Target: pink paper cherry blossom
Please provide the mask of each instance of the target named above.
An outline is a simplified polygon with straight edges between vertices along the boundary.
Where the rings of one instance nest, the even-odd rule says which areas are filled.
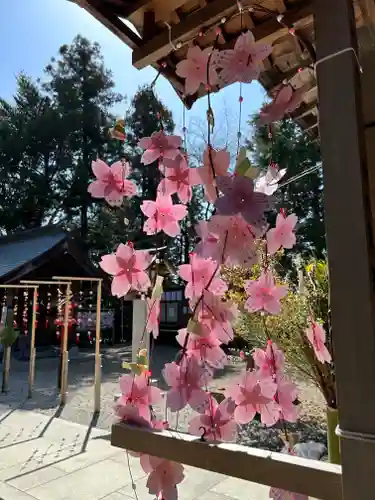
[[[232,340],[234,336],[232,324],[237,317],[239,312],[236,304],[230,301],[223,301],[220,297],[209,291],[205,290],[202,298],[195,306],[197,319],[207,332],[211,332],[222,344],[227,344]]]
[[[308,327],[306,331],[306,335],[310,343],[319,362],[323,363],[330,363],[332,359],[331,355],[327,348],[325,344],[326,340],[326,333],[322,325],[316,322],[312,322],[312,324]]]
[[[279,349],[275,343],[268,341],[266,349],[255,348],[252,356],[256,366],[257,366],[259,375],[267,377],[277,375],[281,375],[284,370],[284,356],[283,352]]]
[[[219,177],[216,179],[217,185],[224,195],[216,200],[215,205],[219,215],[232,215],[241,214],[247,223],[252,225],[259,230],[263,230],[267,224],[265,212],[272,208],[272,198],[262,193],[254,192],[254,183],[252,179],[242,176],[235,176],[231,177]]]
[[[238,36],[233,50],[226,50],[219,52],[215,59],[215,65],[221,70],[219,73],[219,81],[227,85],[236,82],[250,83],[252,81],[259,78],[260,72],[264,70],[262,61],[272,53],[272,46],[260,43],[255,43],[255,39],[250,30]]]
[[[227,358],[224,352],[221,348],[221,343],[212,332],[207,331],[207,335],[201,336],[188,332],[186,328],[179,330],[176,338],[179,344],[186,349],[187,356],[195,357],[199,364],[203,364],[208,370],[224,368]]]
[[[134,250],[132,243],[125,244],[120,244],[115,253],[102,256],[100,263],[100,267],[106,272],[114,276],[112,283],[112,294],[120,298],[126,295],[130,289],[136,290],[142,292],[146,292],[151,285],[150,279],[145,271],[150,265],[152,258],[151,253],[141,250]]]
[[[285,285],[276,285],[273,277],[271,271],[263,272],[258,280],[250,280],[245,282],[245,289],[249,297],[248,298],[245,304],[245,308],[250,312],[263,311],[273,314],[279,314],[281,309],[280,299],[286,296],[288,292],[288,287]]]
[[[208,75],[209,79],[207,81],[207,68],[209,61],[210,55],[213,50],[210,46],[202,51],[199,46],[196,45],[188,49],[187,58],[177,64],[176,69],[176,74],[185,79],[185,94],[193,94],[198,91],[201,84],[209,85],[212,86],[217,84],[217,75],[213,63],[215,52],[212,54]]]
[[[275,228],[270,229],[267,233],[267,250],[271,255],[277,252],[281,248],[291,249],[295,245],[296,241],[296,237],[294,231],[296,225],[298,221],[297,215],[293,214],[286,217],[283,213],[279,213],[277,216]]]
[[[277,402],[280,408],[280,419],[290,422],[296,422],[298,412],[297,407],[294,403],[298,396],[296,385],[285,376],[276,376],[276,382],[277,386],[276,397]]]
[[[149,379],[148,374],[143,373],[140,375],[130,375],[132,374],[125,375],[120,378],[120,387],[122,395],[117,402],[120,405],[126,406],[129,403],[136,407],[139,413],[139,416],[149,422],[151,421],[150,406],[161,401],[161,390],[149,384]]]
[[[299,107],[303,100],[304,95],[306,91],[306,87],[304,86],[296,90],[294,90],[290,84],[286,86],[282,86],[271,103],[264,105],[260,112],[260,116],[259,120],[261,124],[268,125],[274,122],[281,120],[285,114],[292,112]]]
[[[218,263],[210,258],[205,259],[200,257],[193,252],[190,256],[190,263],[179,266],[179,274],[181,278],[188,282],[185,289],[185,297],[192,299],[200,297],[205,289],[211,291],[217,295],[222,296],[227,290],[227,285],[218,275],[219,268]]]
[[[228,151],[224,150],[216,150],[209,146],[208,146],[203,155],[203,167],[193,168],[190,171],[190,179],[191,185],[204,185],[205,197],[208,202],[214,203],[217,198],[216,177],[224,177],[229,176],[230,155]]]
[[[132,197],[136,192],[137,188],[133,181],[125,179],[130,173],[130,167],[128,163],[120,161],[116,162],[110,167],[103,161],[99,159],[92,162],[92,170],[97,179],[88,186],[88,191],[93,198],[103,198],[112,206],[121,206],[124,197]]]
[[[156,339],[159,334],[159,329],[160,307],[160,299],[152,298],[147,298],[147,316],[146,331],[150,333],[152,332],[153,338]]]
[[[188,357],[184,356],[179,364],[174,362],[165,364],[163,371],[163,376],[166,382],[171,388],[167,393],[166,400],[167,405],[173,413],[181,410],[188,404],[196,411],[203,413],[208,403],[208,394],[202,389],[211,379],[210,374],[198,362],[195,357]]]
[[[260,192],[270,196],[275,193],[279,186],[278,182],[283,178],[286,172],[286,169],[279,169],[278,165],[273,162],[271,162],[266,173],[261,175],[255,179],[255,185],[254,189],[256,192]]]
[[[262,423],[268,426],[274,425],[279,420],[279,407],[274,398],[277,387],[271,377],[261,377],[260,379],[255,371],[247,370],[242,376],[237,384],[234,384],[227,389],[226,396],[232,398],[235,402],[237,406],[234,413],[234,419],[239,424],[244,424],[248,423],[255,417],[256,413],[260,414]]]
[[[151,137],[143,137],[138,143],[139,147],[146,150],[142,155],[141,162],[146,165],[163,158],[173,159],[180,154],[179,148],[181,147],[182,141],[181,137],[173,135],[168,136],[163,130],[152,133]]]
[[[182,203],[186,204],[192,199],[192,189],[190,183],[190,169],[184,156],[180,154],[174,160],[164,159],[162,164],[159,167],[166,179],[162,179],[158,187],[158,192],[167,195],[171,195],[176,193]]]
[[[178,495],[176,485],[182,482],[184,478],[184,470],[181,464],[157,457],[147,456],[147,458],[143,458],[143,467],[148,459],[149,466],[146,472],[150,472],[146,485],[150,494],[155,495],[157,499],[170,500],[177,500]]]
[[[178,204],[174,205],[170,196],[166,195],[165,196],[159,193],[157,196],[156,201],[147,200],[142,203],[141,208],[142,212],[149,218],[144,224],[143,228],[146,234],[151,235],[161,231],[163,231],[169,236],[174,237],[180,234],[180,225],[177,223],[185,217],[187,213],[187,209],[185,205]]]
[[[140,426],[141,427],[150,427],[150,422],[145,418],[140,416],[139,409],[132,403],[127,400],[127,398],[120,397],[114,406],[114,410],[117,417],[123,422]]]
[[[253,265],[257,260],[257,250],[255,244],[256,238],[261,237],[263,232],[247,223],[240,213],[232,216],[213,215],[209,221],[200,221],[195,228],[197,233],[201,240],[195,248],[195,252],[202,257],[206,257],[211,256],[213,259],[228,265]]]
[[[236,406],[232,399],[225,399],[219,405],[212,396],[210,396],[210,405],[205,414],[194,417],[189,424],[189,433],[199,436],[202,436],[204,431],[204,439],[207,441],[232,441],[235,439],[237,432],[237,425],[233,417]]]

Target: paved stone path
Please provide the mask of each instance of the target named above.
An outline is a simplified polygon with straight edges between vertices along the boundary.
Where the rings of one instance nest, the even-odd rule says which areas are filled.
[[[23,362],[12,359],[9,380],[9,391],[5,394],[0,394],[0,404],[21,406],[25,410],[33,410],[52,417],[59,407],[59,393],[56,387],[58,358],[36,359],[35,385],[32,399],[27,399],[28,383],[28,362]],[[94,402],[94,358],[93,353],[86,353],[80,358],[69,361],[67,403],[61,413],[60,418],[88,426],[93,418]],[[123,360],[129,361],[131,357],[131,346],[107,348],[102,353],[101,412],[96,423],[97,427],[109,430],[113,420],[113,409],[114,395],[119,393],[119,377],[125,373],[122,367]],[[156,384],[162,389],[167,389],[160,374],[165,363],[173,361],[178,351],[173,347],[159,346],[153,351],[151,371]],[[227,372],[219,374],[209,388],[217,388],[227,385],[228,378],[237,374],[236,368],[230,367]],[[188,420],[192,412],[187,408],[180,412],[178,416],[178,429],[182,431],[186,430]],[[164,405],[155,408],[156,413],[164,419]],[[176,426],[175,416],[169,414],[168,419],[172,427]]]
[[[53,415],[49,416],[30,411],[6,407],[0,404],[0,500],[129,500],[135,497],[125,451],[110,446],[108,431],[70,422]],[[186,467],[186,478],[179,488],[179,500],[268,500],[268,488],[207,471]],[[138,500],[152,500],[152,496],[147,492],[145,475],[140,467],[138,458],[129,457],[130,469],[135,483]]]

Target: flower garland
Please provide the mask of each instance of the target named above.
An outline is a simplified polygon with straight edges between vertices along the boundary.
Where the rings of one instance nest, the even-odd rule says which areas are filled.
[[[163,128],[140,140],[138,146],[144,150],[141,161],[145,165],[156,161],[164,177],[158,188],[156,200],[143,201],[141,209],[146,218],[143,229],[146,234],[164,233],[175,238],[180,234],[180,221],[189,214],[186,205],[192,198],[192,186],[202,185],[207,202],[214,205],[214,213],[209,220],[200,222],[195,229],[200,239],[187,264],[179,265],[178,274],[186,283],[185,296],[189,301],[191,315],[186,327],[178,332],[177,340],[182,348],[178,359],[164,366],[163,376],[169,388],[166,394],[166,407],[176,413],[188,406],[197,413],[189,423],[189,432],[205,441],[222,441],[236,439],[238,425],[250,423],[257,414],[265,426],[281,423],[288,437],[285,423],[297,420],[296,388],[285,372],[283,353],[271,339],[266,328],[266,315],[279,314],[281,307],[280,300],[288,293],[287,287],[276,284],[268,258],[281,248],[291,249],[295,244],[297,217],[282,210],[277,217],[275,227],[269,228],[266,214],[274,208],[272,196],[285,172],[271,160],[266,175],[252,168],[243,148],[239,151],[234,175],[229,172],[230,155],[228,151],[214,149],[210,141],[214,120],[210,102],[210,88],[218,83],[249,82],[259,77],[263,61],[272,51],[272,47],[255,42],[252,32],[241,34],[232,50],[219,51],[215,47],[202,50],[197,44],[188,50],[186,60],[177,64],[176,73],[185,79],[185,94],[195,93],[202,84],[208,93],[208,142],[201,167],[190,168],[182,137],[166,134]],[[220,275],[222,265],[245,265],[261,264],[260,278],[246,282],[247,301],[244,308],[250,312],[261,311],[268,340],[264,349],[255,349],[252,355],[254,368],[245,369],[238,381],[226,389],[224,399],[219,405],[207,388],[215,370],[223,368],[227,361],[222,345],[230,342],[234,336],[232,325],[239,313],[237,306],[226,298],[227,286]],[[132,241],[119,245],[116,252],[102,257],[100,265],[104,271],[113,276],[112,294],[120,298],[132,290],[147,294],[148,314],[144,330],[157,337],[160,312],[161,280],[157,280],[153,289],[148,273],[152,260],[149,252],[135,249]],[[146,355],[141,350],[138,363],[131,366],[132,372],[120,378],[121,396],[115,407],[117,416],[123,421],[152,429],[167,429],[169,422],[157,420],[152,406],[162,400],[162,392],[151,384]],[[123,198],[136,195],[136,186],[129,180],[130,166],[120,161],[109,167],[101,159],[92,163],[96,179],[88,188],[93,197],[104,198],[110,205],[121,205]],[[184,478],[183,466],[165,459],[137,453],[130,453],[139,457],[142,468],[148,475],[147,487],[158,499],[173,500],[177,497],[177,486]],[[298,106],[302,92],[293,92],[290,86],[284,86],[278,93],[272,103],[265,106],[260,113],[261,123],[269,125]],[[307,331],[307,338],[320,362],[330,362],[330,356],[325,344],[325,334],[321,325],[312,319]],[[270,498],[286,498],[291,494],[272,488]],[[118,123],[116,138],[126,140]],[[172,194],[176,194],[181,203],[172,203]],[[308,498],[300,495],[295,497],[301,500]]]

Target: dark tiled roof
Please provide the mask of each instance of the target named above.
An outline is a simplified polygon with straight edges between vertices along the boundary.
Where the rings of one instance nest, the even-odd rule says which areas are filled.
[[[0,278],[8,274],[47,252],[57,245],[61,243],[67,238],[67,234],[60,227],[52,226],[45,226],[47,227],[24,231],[8,236],[0,238]]]

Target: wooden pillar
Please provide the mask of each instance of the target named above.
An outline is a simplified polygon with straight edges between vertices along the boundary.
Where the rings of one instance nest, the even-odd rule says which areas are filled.
[[[102,285],[102,281],[99,279],[97,283],[97,294],[96,317],[96,325],[95,348],[95,368],[94,391],[94,411],[98,413],[100,410],[101,388],[101,357],[100,353],[101,335],[101,305]]]
[[[360,87],[360,75],[357,60],[351,49],[332,57],[332,55],[352,47],[357,54],[356,33],[352,0],[313,0],[315,19],[315,37],[318,61],[331,56],[317,65],[320,120],[320,130],[323,161],[325,196],[325,212],[331,292],[332,324],[340,424],[343,434],[341,442],[343,477],[343,500],[374,500],[373,482],[375,475],[375,442],[356,439],[350,432],[375,435],[375,355],[373,279],[371,265],[371,232],[368,184]]]
[[[35,370],[36,350],[35,346],[36,324],[37,305],[38,295],[38,289],[39,288],[35,287],[33,292],[32,315],[31,337],[30,342],[30,354],[29,369],[28,392],[28,397],[31,398],[32,396],[32,392],[34,383],[35,375]]]
[[[136,362],[137,354],[140,348],[147,348],[149,351],[149,334],[147,333],[145,328],[147,320],[147,304],[146,300],[134,299],[133,302],[133,310],[132,333],[132,362]]]

